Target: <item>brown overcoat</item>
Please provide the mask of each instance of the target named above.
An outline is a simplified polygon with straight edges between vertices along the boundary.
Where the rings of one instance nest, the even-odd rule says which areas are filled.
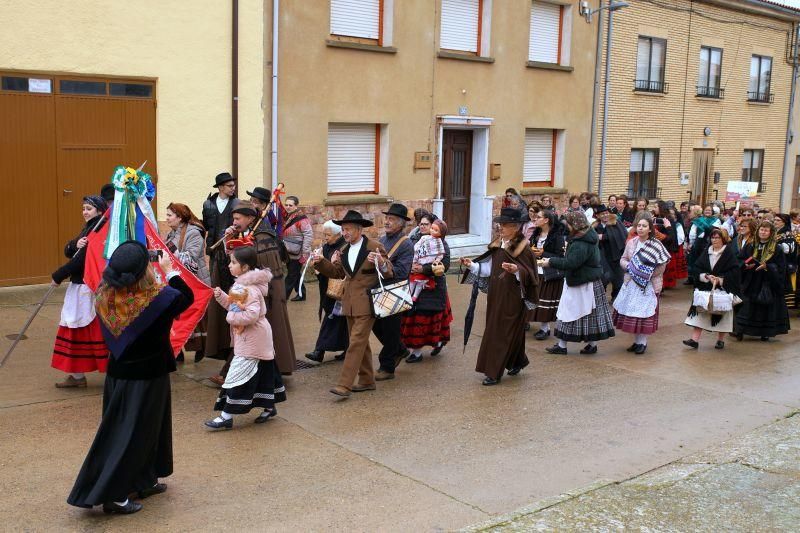
[[[525,351],[525,327],[529,313],[523,301],[523,293],[526,299],[534,303],[538,302],[539,277],[537,271],[535,257],[530,249],[528,240],[511,241],[501,248],[499,239],[490,243],[488,251],[474,261],[480,261],[491,258],[492,266],[489,278],[487,299],[486,324],[478,355],[476,370],[493,379],[499,379],[503,374],[503,369],[522,368],[529,364]],[[502,262],[515,263],[518,267],[519,279],[502,269]]]

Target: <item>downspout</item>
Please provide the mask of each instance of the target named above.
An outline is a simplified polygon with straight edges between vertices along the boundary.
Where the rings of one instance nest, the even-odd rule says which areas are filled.
[[[613,23],[613,11],[609,9],[606,49],[605,74],[604,85],[603,119],[601,137],[601,148],[600,163],[598,181],[598,195],[602,198],[603,194],[602,190],[605,168],[607,141],[608,117],[610,80],[610,66],[612,47]]]
[[[271,101],[271,186],[273,190],[278,187],[278,82],[278,64],[279,56],[278,52],[279,32],[279,0],[273,0],[272,31],[272,78]]]
[[[604,0],[599,0],[598,8],[601,9],[597,13],[598,19],[595,66],[592,105],[592,113],[589,152],[589,158],[587,184],[587,191],[593,191],[593,177],[595,150],[597,130],[597,110],[599,94],[599,89],[600,71],[602,59],[602,42],[603,12]]]
[[[787,165],[789,162],[789,148],[793,141],[794,134],[792,130],[793,114],[796,95],[796,89],[798,73],[798,42],[800,26],[793,24],[792,29],[792,40],[793,44],[792,59],[792,75],[790,97],[788,117],[786,134],[784,160],[780,189],[779,204],[783,211],[784,201],[784,197],[785,181],[787,177]],[[791,194],[789,203],[791,203]]]
[[[232,0],[232,41],[231,46],[232,76],[231,80],[232,84],[231,133],[232,163],[232,173],[238,189],[238,39],[239,27],[238,23],[239,9],[238,0]]]

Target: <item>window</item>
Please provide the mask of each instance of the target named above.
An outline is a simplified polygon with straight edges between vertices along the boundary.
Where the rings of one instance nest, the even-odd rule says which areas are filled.
[[[531,186],[553,186],[555,181],[557,130],[545,129],[527,129],[525,133],[523,175],[523,184]]]
[[[666,93],[668,88],[664,81],[665,74],[666,40],[657,38],[640,36],[638,40],[638,49],[637,56],[636,77],[634,90],[638,91],[649,92]]]
[[[772,58],[758,55],[753,55],[751,59],[750,74],[750,78],[748,90],[748,100],[760,102],[772,102],[773,95],[770,92]]]
[[[153,86],[148,84],[124,83],[117,83],[111,82],[109,85],[109,94],[112,96],[118,96],[138,98],[151,98],[152,96]]]
[[[328,127],[328,192],[333,194],[362,193],[376,194],[378,190],[380,139],[380,124],[353,124],[331,123]]]
[[[34,78],[11,76],[3,76],[0,88],[5,91],[13,91],[37,93],[52,93],[52,80],[45,78]]]
[[[334,36],[355,38],[370,43],[382,45],[382,0],[330,0],[330,34]]]
[[[440,49],[474,53],[476,55],[480,55],[481,49],[482,18],[483,0],[441,0]]]
[[[562,64],[562,33],[565,6],[537,1],[532,2],[529,37],[529,61],[555,64]]]
[[[722,50],[718,48],[706,47],[701,47],[699,66],[699,71],[697,91],[697,96],[713,98],[722,98],[724,95],[724,90],[720,88],[721,82],[721,64]]]
[[[60,92],[64,94],[100,95],[106,95],[106,83],[101,81],[62,80],[60,83]]]
[[[659,196],[657,185],[658,163],[659,149],[631,149],[629,184],[627,195],[630,197],[639,197],[654,198]]]
[[[744,150],[743,156],[742,181],[751,182],[756,182],[761,183],[762,178],[764,150]]]

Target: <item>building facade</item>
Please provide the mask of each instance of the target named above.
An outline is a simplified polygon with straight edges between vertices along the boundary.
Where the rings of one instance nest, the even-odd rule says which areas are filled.
[[[605,78],[602,83],[597,111],[596,162],[593,171],[593,189],[604,195],[626,192],[627,196],[699,201],[724,200],[729,182],[758,182],[757,203],[764,207],[788,209],[798,190],[794,170],[799,143],[793,138],[787,149],[787,121],[789,117],[798,12],[769,2],[713,0],[703,1],[679,0],[667,3],[656,0],[638,0],[614,13],[605,158],[601,177],[602,130]],[[602,69],[606,68],[606,51],[604,47]]]

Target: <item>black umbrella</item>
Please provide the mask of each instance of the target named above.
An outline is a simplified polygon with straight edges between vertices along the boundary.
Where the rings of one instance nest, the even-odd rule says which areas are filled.
[[[476,279],[472,286],[472,290],[469,305],[465,316],[464,331],[464,346],[461,354],[465,353],[466,347],[470,336],[474,318],[476,304],[479,291],[480,290]]]

